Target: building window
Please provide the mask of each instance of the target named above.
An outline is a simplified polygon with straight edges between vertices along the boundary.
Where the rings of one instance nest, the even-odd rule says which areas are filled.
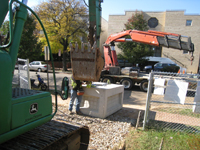
[[[162,51],[162,47],[156,47],[152,46],[151,49],[152,49],[154,53],[153,54],[154,57],[161,57]]]
[[[150,28],[154,28],[158,25],[158,21],[157,18],[153,17],[151,17],[148,21],[148,25]]]
[[[186,26],[191,26],[192,24],[192,20],[186,20]]]

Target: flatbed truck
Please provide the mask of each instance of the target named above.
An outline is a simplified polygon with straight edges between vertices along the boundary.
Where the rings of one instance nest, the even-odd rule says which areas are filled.
[[[130,71],[129,73],[123,74],[102,74],[101,77],[100,81],[102,82],[106,82],[115,83],[113,84],[119,83],[123,85],[124,85],[124,89],[126,90],[130,90],[135,84],[139,84],[141,90],[145,92],[147,92],[148,84],[148,82],[149,74],[136,71]]]

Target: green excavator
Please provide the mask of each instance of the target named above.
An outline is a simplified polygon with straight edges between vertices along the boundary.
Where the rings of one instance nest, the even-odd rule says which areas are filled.
[[[31,8],[27,6],[27,0],[17,1],[19,0],[1,0],[0,5],[0,26],[2,25],[9,11],[9,34],[10,40],[7,45],[0,45],[0,149],[43,149],[49,147],[56,142],[64,139],[69,144],[65,144],[68,149],[87,149],[89,142],[89,129],[85,126],[76,126],[62,122],[52,121],[52,119],[56,114],[58,106],[57,101],[57,97],[59,94],[56,87],[56,79],[52,54],[51,49],[46,32],[42,23],[36,13]],[[52,98],[50,92],[38,91],[29,89],[13,88],[12,85],[13,74],[14,70],[24,24],[26,20],[28,9],[37,18],[43,29],[49,48],[53,71],[55,90],[55,109],[52,108]],[[88,44],[90,51],[83,51],[72,48],[71,58],[72,60],[73,74],[76,79],[81,79],[85,81],[97,81],[100,76],[101,70],[103,67],[101,55],[99,51],[99,40],[101,29],[101,6],[102,0],[88,0],[89,10],[89,23],[90,21],[89,39],[90,39]],[[60,96],[66,100],[68,96],[68,80],[66,77],[63,81],[63,87],[64,93]],[[19,3],[15,17],[13,17],[12,9],[13,2]],[[94,72],[88,72],[84,73],[84,71],[92,68],[86,68],[88,64],[92,64]],[[80,67],[84,70],[81,72],[82,76],[77,73]],[[81,61],[83,61],[83,66],[75,66]],[[85,66],[85,69],[82,67]]]

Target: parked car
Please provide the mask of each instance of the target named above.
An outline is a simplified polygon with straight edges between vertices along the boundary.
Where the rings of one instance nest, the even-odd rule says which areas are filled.
[[[35,70],[39,72],[43,71],[47,71],[47,66],[48,66],[48,70],[51,68],[50,65],[47,65],[47,63],[42,61],[34,61],[30,63],[29,64],[29,69],[31,70]],[[27,65],[25,65],[22,67],[26,70],[27,69]]]
[[[132,63],[129,63],[128,60],[118,59],[118,63],[121,68],[125,67],[129,67],[133,66]]]
[[[176,64],[164,63],[156,63],[154,66],[154,71],[160,71],[164,68],[170,66],[178,66]]]
[[[153,66],[155,67],[153,69],[151,65],[149,65],[144,67],[143,71],[146,71],[148,73],[152,71],[150,70],[158,71],[162,71],[163,69],[163,68],[171,66],[177,66],[177,64],[173,63],[174,64],[170,63],[157,63]]]
[[[27,63],[25,61],[17,60],[16,64],[15,65],[15,69],[19,69],[18,68],[19,65],[23,66]]]

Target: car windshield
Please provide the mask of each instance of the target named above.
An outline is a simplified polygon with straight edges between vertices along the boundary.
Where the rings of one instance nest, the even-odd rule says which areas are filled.
[[[153,66],[157,67],[161,67],[172,66],[176,66],[176,64],[168,64],[162,63],[158,63]]]
[[[122,60],[118,60],[119,63],[122,63],[124,61]]]
[[[162,64],[162,67],[164,67],[168,66],[168,64]]]
[[[158,63],[154,65],[156,66],[154,67],[161,67],[163,65],[159,63]]]
[[[176,64],[170,64],[170,66],[176,66]]]
[[[35,62],[31,62],[30,65],[35,65]]]

